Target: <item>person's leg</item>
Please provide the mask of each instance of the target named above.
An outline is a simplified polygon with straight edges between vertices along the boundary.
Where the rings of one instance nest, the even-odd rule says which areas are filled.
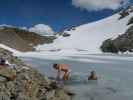
[[[66,75],[66,71],[63,76],[63,80],[67,80]]]
[[[65,72],[63,78],[63,80],[69,80],[69,72]]]
[[[62,79],[61,76],[61,70],[59,68],[57,74],[56,78],[58,81]]]

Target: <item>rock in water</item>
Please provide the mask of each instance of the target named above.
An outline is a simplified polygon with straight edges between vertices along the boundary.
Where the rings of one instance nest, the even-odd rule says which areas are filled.
[[[4,67],[0,69],[0,100],[71,100],[71,96],[68,94],[68,90],[66,93],[66,90],[60,87],[50,80],[45,76],[41,74],[36,70],[22,62],[21,60],[16,57],[13,56],[12,53],[0,48],[0,56],[1,56],[7,59],[10,63],[15,64],[16,64],[16,68],[14,69],[10,68],[4,68]]]

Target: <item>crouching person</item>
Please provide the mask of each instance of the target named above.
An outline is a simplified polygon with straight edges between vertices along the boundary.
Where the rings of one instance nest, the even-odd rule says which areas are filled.
[[[70,76],[70,70],[68,66],[69,65],[63,64],[54,64],[53,67],[56,71],[57,69],[58,75],[57,73],[57,78],[60,79],[61,77],[62,71],[64,73],[62,79],[66,81],[67,80],[69,80]]]

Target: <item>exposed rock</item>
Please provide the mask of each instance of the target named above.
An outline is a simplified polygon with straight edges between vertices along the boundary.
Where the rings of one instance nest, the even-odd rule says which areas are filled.
[[[121,15],[119,19],[120,19],[124,18],[129,15],[129,12],[126,10],[124,10],[120,12],[120,16]]]
[[[129,21],[127,25],[133,24],[133,16]]]
[[[13,68],[7,67],[5,68],[1,66],[2,69],[0,69],[0,80],[3,80],[1,81],[0,82],[0,100],[71,100],[71,97],[66,90],[61,87],[56,83],[48,79],[48,77],[39,73],[38,71],[27,65],[20,60],[16,57],[15,57],[9,52],[3,49],[0,49],[0,56],[5,57],[3,58],[9,59],[7,60],[13,64],[16,64],[16,69],[11,69]],[[15,76],[16,77],[11,80],[10,79]],[[9,81],[8,79],[9,77]]]
[[[65,37],[69,37],[71,35],[69,34],[65,32],[65,34],[64,32],[62,36]]]
[[[101,47],[100,47],[103,52],[109,52],[114,53],[118,53],[118,50],[116,46],[111,39],[108,39],[104,41]]]
[[[124,33],[126,34],[119,35],[116,39],[110,40],[112,39],[109,39],[103,42],[102,47],[101,45],[101,50],[104,52],[112,52],[113,53],[124,52],[128,51],[129,52],[133,52],[133,26],[132,26]]]
[[[55,38],[54,36],[41,36],[36,33],[32,32],[31,32],[17,28],[5,27],[1,28],[0,29],[0,43],[4,44],[10,47],[23,52],[30,51],[34,51],[35,49],[34,47],[38,45],[50,43],[52,43]]]

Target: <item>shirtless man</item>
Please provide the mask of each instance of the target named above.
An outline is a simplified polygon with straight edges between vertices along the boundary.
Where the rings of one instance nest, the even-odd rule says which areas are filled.
[[[59,72],[58,73],[57,77],[60,78],[61,76],[62,71],[64,74],[62,79],[65,80],[69,80],[69,77],[70,71],[68,67],[68,65],[64,64],[54,64],[53,67],[55,69]]]

